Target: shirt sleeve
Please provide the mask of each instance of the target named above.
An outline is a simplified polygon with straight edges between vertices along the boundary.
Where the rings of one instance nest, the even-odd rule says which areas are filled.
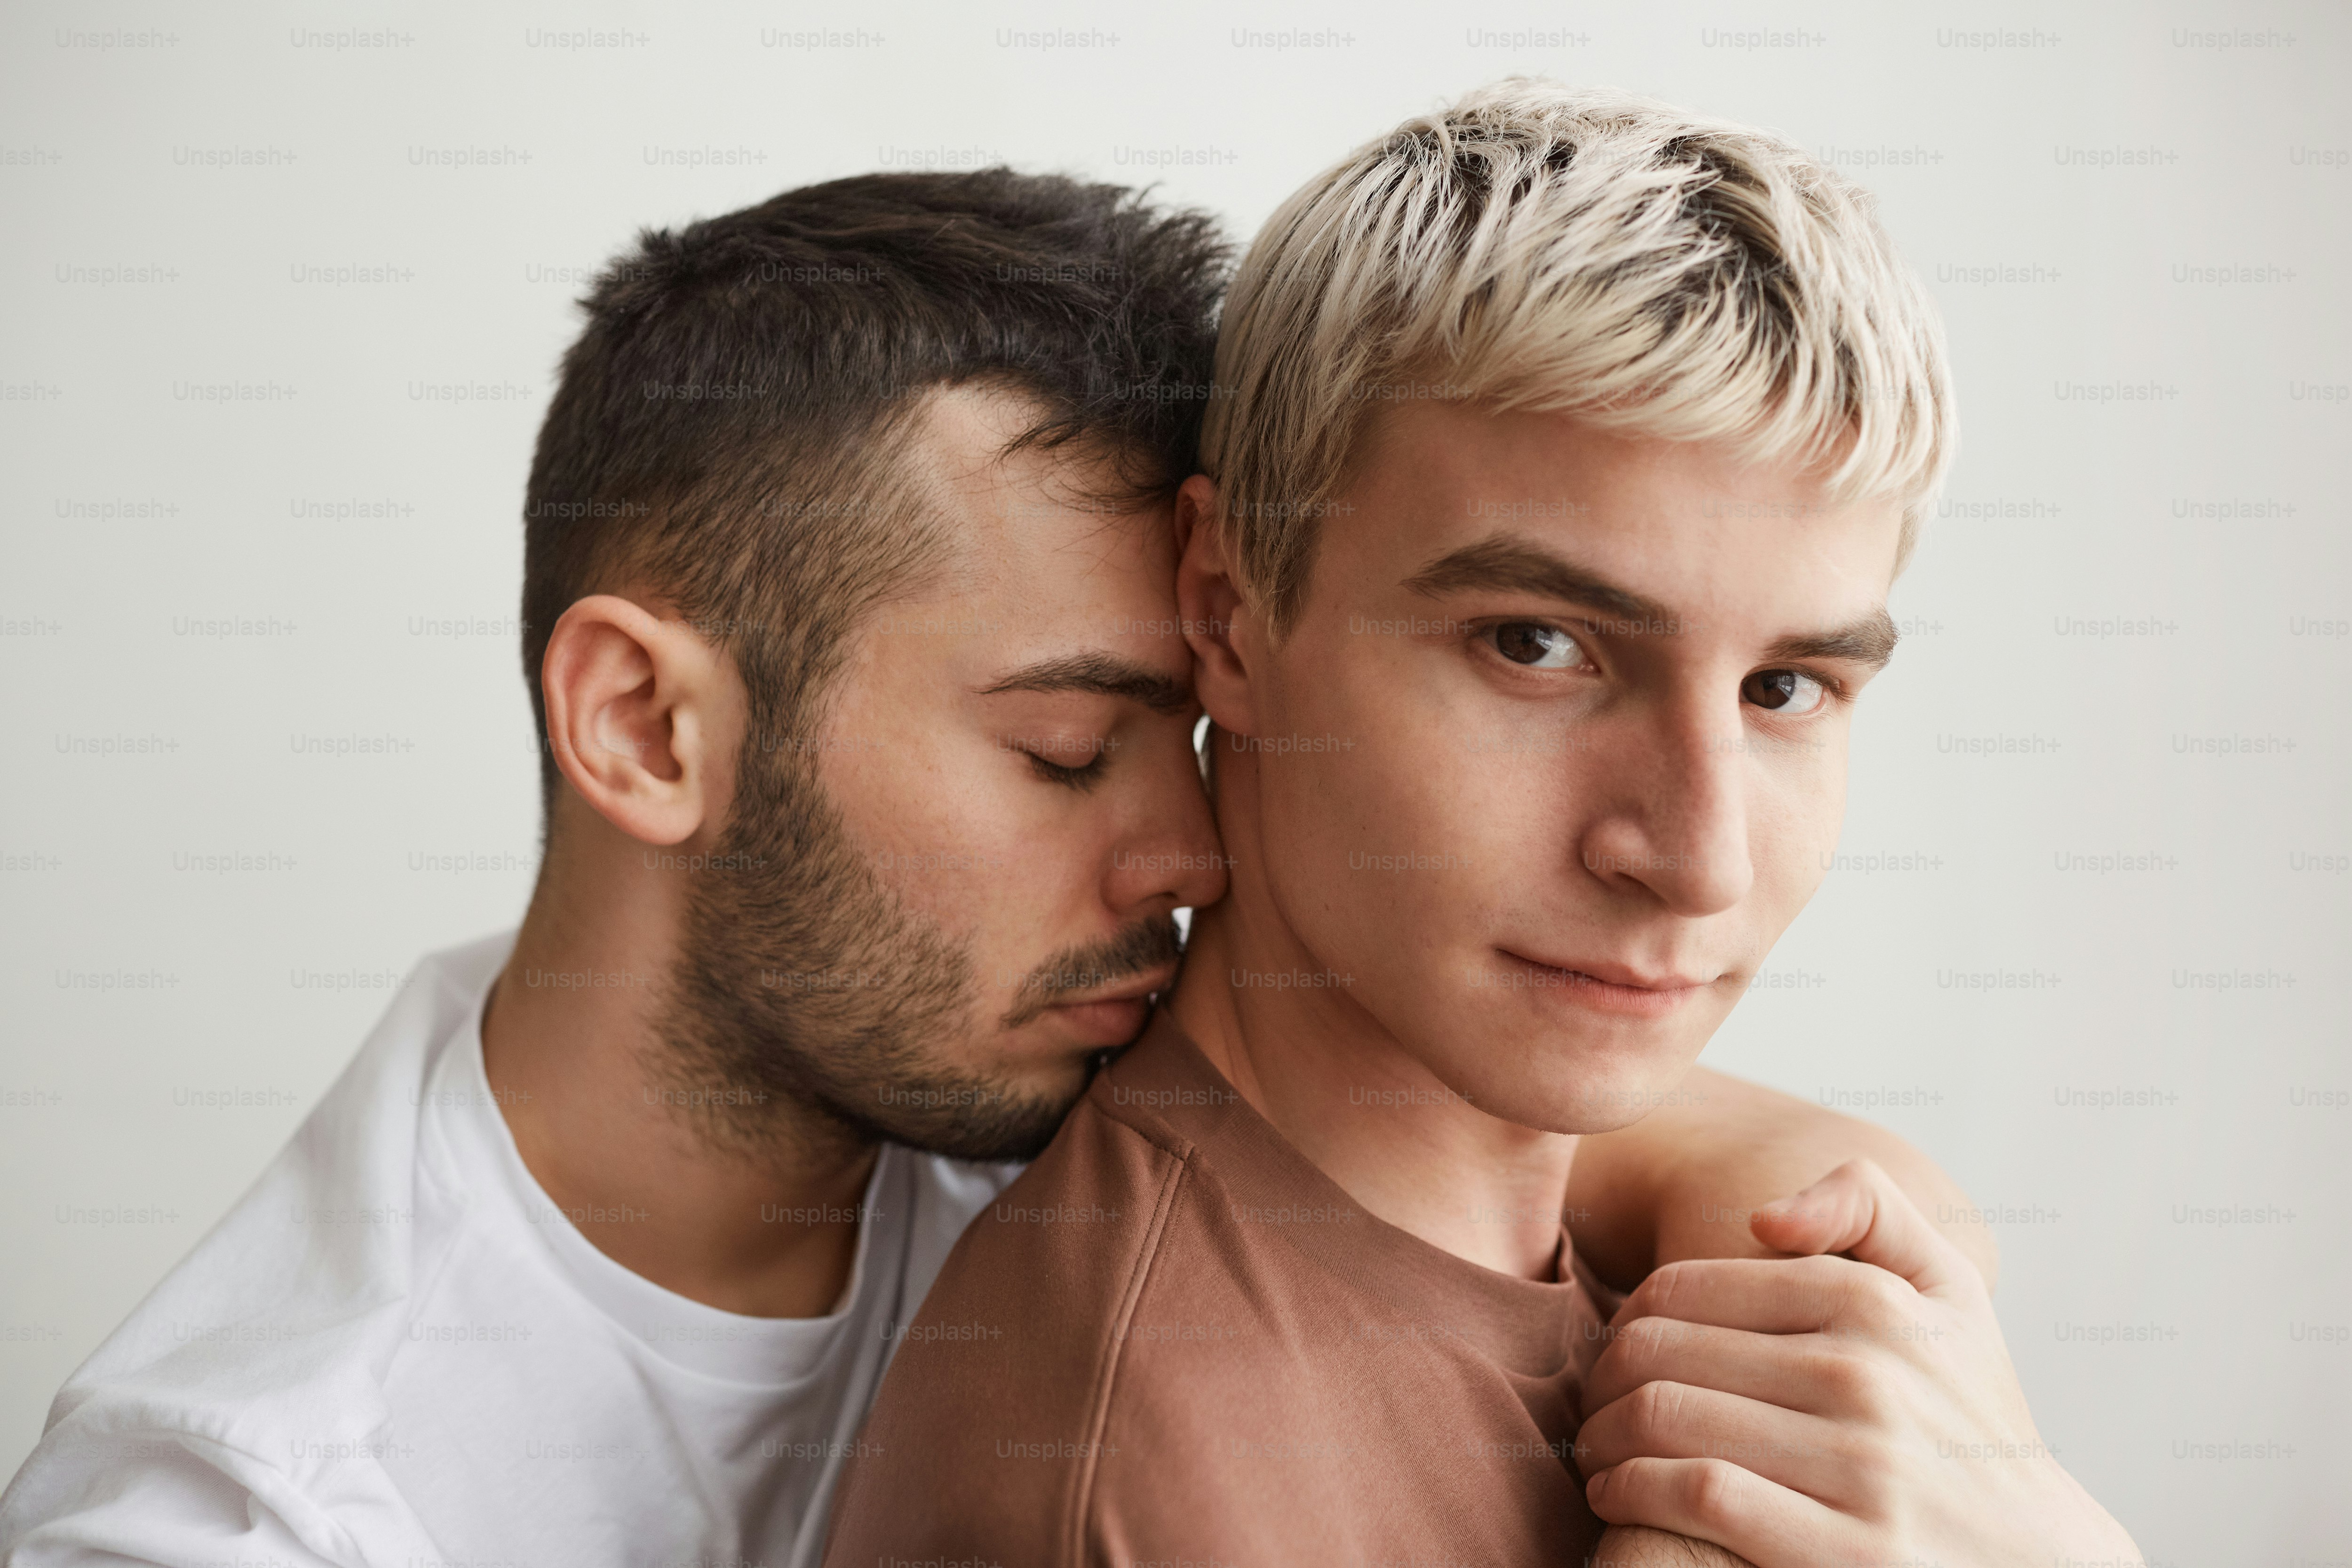
[[[224,1563],[267,1563],[289,1568],[372,1568],[349,1532],[299,1494],[281,1472],[246,1454],[192,1434],[151,1430],[82,1436],[60,1428],[47,1436],[0,1500],[0,1568],[93,1568],[143,1563],[157,1568],[215,1568]]]

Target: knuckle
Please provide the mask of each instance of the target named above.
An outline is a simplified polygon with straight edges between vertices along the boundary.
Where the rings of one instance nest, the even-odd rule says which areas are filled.
[[[1850,1368],[1843,1391],[1845,1408],[1855,1420],[1871,1428],[1885,1428],[1893,1423],[1895,1402],[1894,1393],[1883,1370],[1866,1358],[1849,1358]]]
[[[1680,1326],[1675,1321],[1660,1316],[1645,1318],[1629,1325],[1620,1339],[1622,1361],[1629,1370],[1655,1365],[1664,1358]]]
[[[1669,1468],[1663,1460],[1644,1456],[1633,1456],[1622,1459],[1612,1468],[1611,1495],[1622,1510],[1643,1506],[1637,1500],[1649,1500],[1657,1497]]]
[[[1582,1393],[1586,1411],[1595,1412],[1623,1400],[1649,1379],[1633,1363],[1629,1341],[1621,1341],[1612,1346],[1596,1363],[1584,1382]]]
[[[1852,1489],[1852,1510],[1872,1520],[1886,1520],[1902,1498],[1901,1468],[1893,1456],[1878,1447],[1866,1445],[1843,1457],[1844,1482]]]
[[[1859,1158],[1847,1158],[1827,1173],[1813,1184],[1814,1191],[1856,1185],[1862,1179]]]
[[[1692,1519],[1703,1527],[1723,1528],[1739,1516],[1746,1473],[1729,1460],[1705,1458],[1691,1462],[1686,1470],[1685,1504]]]
[[[1822,1346],[1803,1359],[1800,1373],[1820,1397],[1827,1411],[1874,1428],[1888,1426],[1895,1416],[1895,1394],[1888,1368],[1875,1356],[1850,1348]]]
[[[1672,1303],[1686,1294],[1692,1280],[1692,1268],[1688,1259],[1665,1264],[1651,1273],[1636,1292],[1645,1297],[1645,1315],[1670,1315],[1668,1310]]]
[[[1891,1272],[1868,1265],[1858,1265],[1849,1279],[1847,1302],[1858,1321],[1872,1329],[1888,1328],[1906,1316],[1917,1295],[1907,1283]]]
[[[1637,1438],[1652,1446],[1672,1429],[1684,1403],[1682,1385],[1662,1381],[1654,1381],[1643,1384],[1631,1397],[1631,1425]]]
[[[1583,1387],[1584,1408],[1589,1412],[1597,1412],[1618,1401],[1645,1380],[1630,1363],[1624,1340],[1612,1344],[1597,1360]]]
[[[1827,1347],[1804,1360],[1804,1370],[1840,1415],[1876,1425],[1889,1417],[1895,1394],[1876,1356],[1840,1347]]]
[[[1846,1288],[1846,1271],[1862,1266],[1835,1256],[1817,1255],[1786,1261],[1781,1267],[1793,1270],[1799,1291],[1816,1301],[1835,1301],[1841,1299]]]
[[[1837,1409],[1850,1413],[1869,1397],[1870,1370],[1858,1358],[1836,1350],[1823,1350],[1808,1358],[1804,1371],[1810,1382],[1828,1396]]]
[[[1625,1399],[1629,1424],[1636,1434],[1646,1435],[1655,1430],[1660,1419],[1661,1384],[1648,1381],[1634,1389]]]

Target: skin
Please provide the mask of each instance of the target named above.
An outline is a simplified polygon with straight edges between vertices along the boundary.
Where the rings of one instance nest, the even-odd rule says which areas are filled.
[[[1147,996],[1168,987],[1173,963],[1012,1025],[1033,1009],[1022,988],[1045,956],[1107,939],[1145,918],[1217,900],[1225,887],[1224,862],[1193,761],[1190,652],[1171,613],[1175,554],[1169,507],[1115,512],[1086,499],[1085,482],[1098,477],[1060,454],[992,457],[1025,423],[1026,408],[1002,395],[967,391],[940,399],[930,432],[936,493],[950,500],[962,552],[944,579],[863,637],[828,721],[821,778],[857,844],[893,862],[887,881],[905,902],[972,944],[980,973],[982,1017],[967,1047],[992,1077],[1029,1092],[1075,1100],[1092,1053],[1132,1040],[1148,1018]]]
[[[1156,683],[1189,684],[1193,661],[1176,612],[1176,538],[1165,510],[1116,516],[1083,500],[1066,454],[994,458],[1022,410],[976,393],[939,397],[911,457],[972,544],[961,560],[861,636],[819,737],[824,782],[853,836],[882,857],[892,890],[974,946],[982,989],[954,1060],[1035,1093],[1074,1094],[1093,1050],[1137,1032],[1142,991],[1166,984],[1165,971],[1101,987],[1093,996],[1007,1027],[1024,1000],[1004,981],[1159,911],[1217,900],[1228,864],[1210,820],[1189,744],[1196,707],[1169,707]],[[825,1310],[847,1279],[855,1225],[779,1226],[761,1215],[853,1207],[871,1170],[873,1149],[792,1104],[769,1108],[782,1129],[756,1154],[716,1144],[659,1094],[658,995],[677,949],[687,884],[675,858],[714,852],[732,804],[747,700],[731,661],[643,584],[572,605],[553,630],[541,676],[562,775],[540,882],[484,1023],[486,1066],[528,1168],[562,1207],[593,1215],[580,1228],[615,1261],[688,1298],[749,1315],[803,1316]],[[1925,1200],[1964,1197],[1928,1161],[1876,1128],[1719,1075],[1703,1075],[1698,1099],[1591,1144],[1569,1201],[1597,1268],[1627,1286],[1675,1258],[1756,1255],[1754,1239],[1696,1216],[1764,1203],[1856,1152],[1878,1156]],[[998,689],[1089,655],[1129,678],[1113,689]],[[1043,763],[1092,769],[1087,781],[1063,780]]]
[[[1218,898],[1224,867],[1191,752],[1190,651],[1172,620],[1174,548],[1166,511],[1110,515],[1080,498],[1067,456],[994,459],[1024,410],[977,392],[939,398],[915,457],[968,546],[959,562],[861,637],[818,742],[825,788],[892,891],[971,948],[981,983],[964,1027],[940,1048],[1011,1092],[1076,1098],[1094,1052],[1133,1037],[1173,965],[1083,991],[1039,1011],[1022,985],[1052,955],[1109,939],[1143,919]],[[588,1239],[625,1267],[692,1300],[754,1316],[824,1313],[847,1280],[856,1223],[800,1226],[763,1222],[761,1211],[855,1208],[876,1154],[818,1112],[767,1106],[775,1131],[754,1152],[714,1142],[656,1095],[659,980],[675,959],[686,888],[679,859],[714,852],[730,805],[748,707],[732,662],[642,589],[583,598],[553,629],[542,673],[554,752],[569,788],[558,798],[547,865],[484,1024],[486,1066],[527,1166],[562,1207],[628,1216],[582,1224]],[[584,972],[637,978],[622,986],[531,984],[532,976]],[[1098,770],[1092,784],[1055,778],[1055,760]],[[1066,672],[1087,655],[1115,679]]]
[[[1998,1281],[1998,1255],[1993,1235],[1963,1189],[1921,1152],[1885,1130],[1699,1066],[1678,1085],[1678,1098],[1626,1129],[1580,1137],[1570,1176],[1567,1209],[1579,1254],[1606,1283],[1628,1289],[1666,1263],[1689,1259],[1777,1257],[1792,1247],[1765,1243],[1750,1226],[1749,1215],[1819,1179],[1826,1161],[1867,1157],[1888,1173],[1923,1212],[1942,1215],[1937,1228],[1976,1268],[1990,1290]]]
[[[1551,1277],[1580,1136],[1627,1125],[1687,1083],[1694,1060],[1817,884],[1840,826],[1853,704],[1894,647],[1885,610],[1900,520],[1894,501],[1837,502],[1798,467],[1749,462],[1725,447],[1621,437],[1565,416],[1430,402],[1383,408],[1364,434],[1293,625],[1272,626],[1227,555],[1210,481],[1191,480],[1181,503],[1189,542],[1178,586],[1212,720],[1219,819],[1234,866],[1227,901],[1200,913],[1172,1007],[1186,1029],[1253,1105],[1374,1215],[1498,1271]],[[1613,1345],[1590,1392],[1596,1512],[1715,1542],[1762,1563],[1896,1559],[1923,1547],[1970,1561],[2128,1541],[2052,1463],[1999,1500],[2023,1511],[2000,1517],[1953,1504],[1951,1467],[1895,1463],[1927,1436],[2006,1444],[2029,1428],[1979,1274],[1876,1166],[1856,1166],[1755,1226],[1750,1246],[1780,1259],[1679,1264],[1653,1276],[1619,1322],[1676,1317],[1703,1296],[1699,1321],[1749,1331],[1649,1362]],[[1867,1297],[1873,1333],[1930,1290],[1968,1354],[1824,1358],[1799,1342],[1837,1327],[1832,1300]],[[1820,1424],[1870,1480],[1848,1492],[1814,1471],[1706,1457],[1801,1418]],[[1717,1398],[1660,1396],[1656,1365]],[[1643,1543],[1614,1536],[1605,1551],[1624,1562]],[[1648,1241],[1689,1228],[1671,1212]],[[1324,976],[1282,987],[1252,975]],[[1855,1230],[1856,1184],[1871,1198]]]
[[[1095,1053],[1139,1031],[1145,994],[1169,984],[1165,967],[1036,1006],[1023,982],[1055,954],[1109,940],[1141,919],[1218,901],[1234,862],[1216,837],[1192,749],[1193,655],[1177,605],[1179,534],[1167,507],[1113,514],[1084,500],[1087,473],[1069,453],[997,456],[1026,412],[999,394],[936,395],[910,454],[968,548],[859,634],[816,738],[822,784],[892,895],[969,947],[981,983],[963,1028],[937,1047],[949,1064],[1023,1094],[1074,1096]],[[624,584],[572,605],[552,632],[541,677],[562,776],[541,879],[483,1025],[488,1074],[528,1168],[560,1206],[597,1215],[580,1228],[604,1253],[656,1284],[709,1305],[757,1317],[825,1312],[848,1279],[856,1226],[772,1224],[764,1212],[852,1209],[871,1171],[875,1149],[804,1106],[764,1107],[775,1132],[754,1148],[709,1139],[693,1118],[646,1091],[665,1083],[659,997],[678,950],[688,885],[678,861],[718,850],[732,804],[748,703],[731,660],[646,585]],[[1700,1074],[1701,1098],[1591,1143],[1567,1191],[1605,1275],[1630,1284],[1661,1261],[1766,1253],[1759,1240],[1687,1217],[1780,1195],[1853,1153],[1877,1153],[1921,1199],[1963,1197],[1931,1163],[1881,1131],[1737,1080]],[[1540,1158],[1496,1200],[1559,1207],[1561,1189]],[[1714,1551],[1628,1533],[1629,1550]],[[549,984],[548,975],[598,976],[600,984]]]
[[[1324,530],[1304,611],[1277,644],[1226,568],[1211,531],[1193,530],[1180,588],[1188,619],[1233,627],[1225,637],[1195,636],[1201,696],[1226,739],[1215,751],[1221,825],[1238,869],[1229,900],[1196,923],[1194,974],[1173,1005],[1247,1093],[1295,1110],[1306,1152],[1385,1218],[1490,1268],[1538,1275],[1549,1268],[1579,1133],[1625,1126],[1674,1090],[1822,876],[1817,851],[1837,839],[1851,700],[1874,671],[1895,542],[1892,509],[1817,510],[1787,540],[1733,520],[1766,481],[1723,457],[1606,437],[1565,420],[1427,403],[1381,416],[1337,524]],[[1804,663],[1811,682],[1841,691],[1794,719],[1742,701],[1739,687],[1779,638],[1845,633],[1863,651]],[[1285,989],[1212,984],[1233,969],[1335,973],[1338,984]],[[1531,668],[1497,651],[1501,633],[1534,627],[1559,668]],[[1328,1113],[1349,1086],[1418,1091],[1427,1101]],[[1532,497],[1567,495],[1580,504],[1569,517],[1496,524]],[[1577,601],[1553,590],[1580,577],[1599,586]],[[1811,570],[1764,572],[1784,551]],[[1187,500],[1205,510],[1208,481],[1196,479]]]
[[[1615,1334],[1594,1370],[1575,1453],[1600,1517],[1681,1531],[1763,1568],[1961,1561],[2032,1568],[2053,1560],[2139,1563],[2133,1540],[2063,1468],[2036,1431],[1980,1277],[1877,1165],[1863,1159],[1758,1215],[1758,1235],[1797,1258],[1674,1263],[1645,1280],[1614,1319]]]

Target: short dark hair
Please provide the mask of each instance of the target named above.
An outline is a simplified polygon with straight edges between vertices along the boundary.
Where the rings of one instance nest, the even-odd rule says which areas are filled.
[[[1193,468],[1230,248],[1212,217],[1156,207],[1129,188],[996,168],[969,173],[868,174],[802,187],[728,216],[641,234],[635,248],[612,261],[581,302],[588,324],[569,352],[539,438],[526,497],[522,655],[541,744],[543,788],[551,811],[560,776],[549,746],[540,669],[553,624],[574,601],[629,578],[654,585],[690,621],[732,647],[751,699],[753,733],[791,733],[807,714],[857,619],[919,565],[925,536],[892,461],[917,396],[933,386],[994,381],[1027,396],[1039,415],[1013,446],[1082,447],[1107,456],[1127,500],[1171,491]]]

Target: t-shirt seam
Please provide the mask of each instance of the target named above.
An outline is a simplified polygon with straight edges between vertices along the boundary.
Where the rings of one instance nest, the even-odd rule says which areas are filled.
[[[1129,1112],[1096,1105],[1097,1111],[1115,1125],[1128,1130],[1159,1150],[1180,1160],[1188,1159],[1195,1144],[1149,1110],[1140,1113],[1151,1120],[1150,1124],[1135,1120]]]
[[[446,1109],[435,1103],[429,1088],[456,1043],[446,1037],[429,1053],[420,1085],[420,1097],[426,1102],[420,1108],[413,1166],[415,1182],[428,1184],[454,1214],[443,1244],[429,1260],[413,1240],[409,1248],[412,1280],[405,1304],[404,1331],[418,1321],[440,1285],[447,1279],[467,1245],[496,1241],[474,1190],[463,1178],[464,1161],[452,1144],[444,1120]],[[378,1386],[388,1388],[396,1368],[407,1358],[412,1337],[404,1331],[401,1342],[384,1364]],[[411,1205],[418,1204],[422,1195],[412,1191]]]
[[[1176,1205],[1177,1194],[1189,1169],[1192,1148],[1188,1143],[1181,1152],[1164,1150],[1173,1161],[1160,1183],[1153,1213],[1118,1308],[1099,1361],[1087,1426],[1084,1434],[1066,1534],[1068,1562],[1075,1567],[1086,1563],[1086,1524],[1092,1509],[1102,1449],[1129,1323],[1146,1288]],[[1147,1141],[1160,1148],[1158,1141],[1146,1134]]]
[[[149,1434],[178,1442],[194,1460],[206,1466],[280,1516],[299,1540],[303,1537],[302,1523],[323,1528],[321,1532],[335,1544],[337,1552],[349,1558],[364,1557],[358,1544],[334,1513],[313,1497],[290,1470],[222,1436],[203,1432],[189,1425],[143,1420],[126,1424],[102,1423],[99,1429],[118,1436]],[[243,1460],[257,1471],[280,1482],[285,1499],[300,1504],[309,1517],[301,1521],[288,1516],[277,1499],[264,1497],[254,1486],[206,1453],[205,1449]]]

